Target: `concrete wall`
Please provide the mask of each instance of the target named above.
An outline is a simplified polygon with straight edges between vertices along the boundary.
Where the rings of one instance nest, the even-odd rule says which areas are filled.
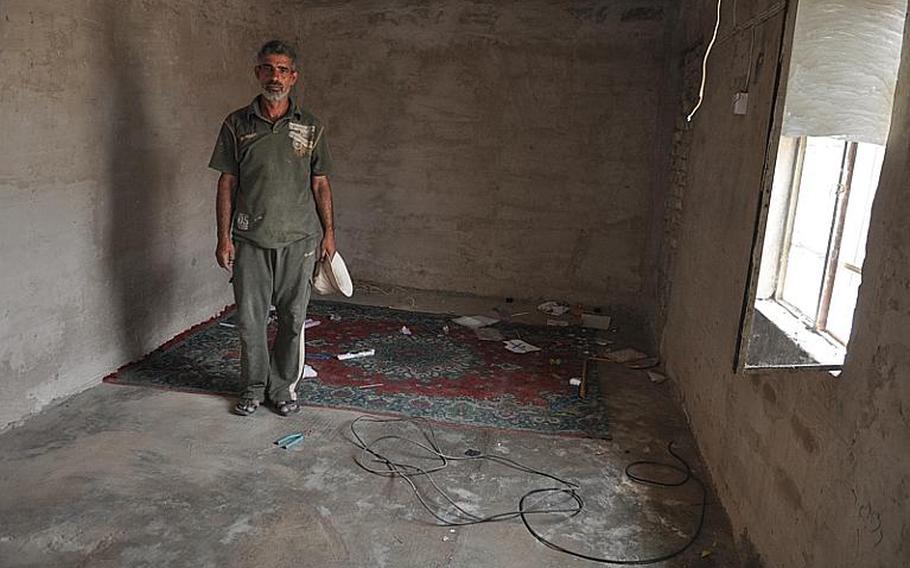
[[[304,97],[315,112],[327,121],[338,168],[335,183],[340,248],[357,278],[393,284],[500,296],[565,298],[645,312],[653,307],[653,212],[663,198],[659,179],[665,172],[661,111],[667,84],[667,36],[674,22],[675,4],[664,0],[576,1],[528,0],[516,1],[388,1],[300,2],[297,18],[304,69]]]
[[[356,277],[388,284],[529,298],[544,296],[589,302],[644,316],[653,305],[656,205],[662,202],[661,106],[667,99],[666,48],[675,9],[668,0],[472,2],[282,2],[149,0],[144,2],[16,0],[0,5],[0,80],[3,166],[0,189],[2,323],[0,329],[0,427],[84,387],[232,302],[226,278],[213,264],[212,187],[216,176],[204,168],[219,124],[225,114],[250,100],[257,90],[250,73],[251,54],[267,36],[291,37],[301,46],[306,102],[327,121],[339,167],[335,177],[340,245]]]
[[[214,264],[214,175],[205,168],[221,120],[229,110],[250,99],[257,90],[251,74],[254,53],[269,26],[246,2],[153,0],[143,2],[16,0],[0,3],[0,121],[2,125],[0,181],[0,428],[29,414],[55,398],[72,394],[232,302],[226,276]],[[277,6],[268,19],[280,22],[292,19]]]
[[[774,2],[741,3],[735,19],[728,2],[720,42],[710,59],[706,102],[692,126],[685,189],[663,346],[669,372],[679,383],[694,431],[722,498],[754,566],[795,567],[906,567],[910,558],[910,324],[910,201],[906,198],[910,165],[910,41],[904,40],[904,56],[889,147],[874,210],[856,322],[844,371],[838,380],[825,373],[767,373],[743,376],[731,373],[733,363],[761,179],[783,15],[777,15],[755,26],[755,39],[750,63],[751,30],[731,31]],[[713,26],[714,0],[690,1],[683,9],[688,34],[678,56],[682,60],[687,50],[702,49]],[[731,111],[731,96],[742,87],[749,64],[752,68],[749,116],[736,118]]]

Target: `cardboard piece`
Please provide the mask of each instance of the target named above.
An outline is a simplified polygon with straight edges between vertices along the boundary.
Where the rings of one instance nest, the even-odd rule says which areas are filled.
[[[473,316],[463,316],[453,319],[453,323],[472,329],[475,329],[492,325],[499,322],[500,320],[491,317],[480,315],[475,315]]]
[[[610,361],[618,363],[627,363],[633,361],[637,361],[646,358],[647,354],[641,352],[631,348],[627,348],[605,353],[602,357]]]
[[[514,353],[522,354],[531,352],[540,351],[540,348],[519,339],[512,339],[504,342],[506,349]]]
[[[538,305],[537,309],[542,312],[554,317],[562,316],[570,310],[569,306],[564,305],[553,301],[548,301]]]
[[[610,316],[584,313],[586,314],[582,314],[582,323],[583,327],[588,328],[605,330],[609,330],[612,320]]]

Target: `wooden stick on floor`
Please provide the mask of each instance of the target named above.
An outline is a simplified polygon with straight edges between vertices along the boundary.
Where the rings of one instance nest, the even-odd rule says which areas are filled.
[[[588,369],[590,359],[586,358],[583,364],[583,369],[582,373],[581,382],[579,386],[579,397],[583,399],[586,397],[587,391]]]

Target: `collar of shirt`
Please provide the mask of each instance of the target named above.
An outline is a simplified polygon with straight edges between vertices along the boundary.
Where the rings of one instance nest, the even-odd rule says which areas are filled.
[[[275,124],[292,117],[300,121],[302,115],[301,110],[294,99],[290,96],[288,97],[289,105],[289,109],[287,113],[275,121]],[[247,108],[247,118],[250,119],[254,116],[259,118],[271,124],[273,122],[269,120],[262,114],[259,102],[261,95],[257,95]]]

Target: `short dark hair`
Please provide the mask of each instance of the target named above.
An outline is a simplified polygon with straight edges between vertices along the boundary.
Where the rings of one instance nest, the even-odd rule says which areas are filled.
[[[291,60],[293,65],[296,66],[297,56],[296,50],[290,43],[277,39],[273,39],[262,45],[257,55],[257,60],[261,61],[265,57],[269,55],[283,55],[289,57]]]

